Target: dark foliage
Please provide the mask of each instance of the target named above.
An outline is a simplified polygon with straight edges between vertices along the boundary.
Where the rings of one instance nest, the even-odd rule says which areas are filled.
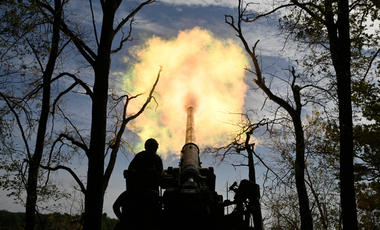
[[[83,219],[81,215],[77,215],[73,216],[68,214],[53,213],[51,214],[40,214],[41,221],[35,215],[35,220],[36,224],[35,229],[42,230],[79,230],[83,229]],[[25,213],[20,213],[22,212],[15,213],[3,210],[0,210],[0,230],[24,230],[24,223]],[[102,230],[112,230],[115,226],[118,221],[119,220],[110,218],[105,214],[103,214]]]

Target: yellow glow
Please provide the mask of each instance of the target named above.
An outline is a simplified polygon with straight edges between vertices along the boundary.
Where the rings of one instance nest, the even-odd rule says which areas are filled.
[[[154,95],[158,103],[158,107],[152,102],[146,111],[128,126],[140,136],[143,141],[151,137],[157,139],[159,143],[159,154],[165,158],[170,154],[178,154],[185,142],[186,115],[186,108],[191,105],[195,108],[195,134],[198,145],[216,145],[220,143],[226,143],[233,133],[237,131],[237,127],[228,123],[237,123],[239,116],[231,115],[231,112],[240,113],[243,106],[247,85],[243,82],[244,74],[244,67],[249,63],[241,48],[231,40],[222,40],[215,38],[211,32],[198,28],[179,32],[178,37],[170,40],[166,40],[156,37],[149,39],[144,45],[134,47],[131,52],[136,61],[130,72],[124,74],[124,89],[133,95],[144,92],[149,92],[158,74],[159,66],[164,67]],[[127,112],[132,113],[137,112],[147,97],[142,96],[133,101]],[[142,145],[136,147],[140,150]]]

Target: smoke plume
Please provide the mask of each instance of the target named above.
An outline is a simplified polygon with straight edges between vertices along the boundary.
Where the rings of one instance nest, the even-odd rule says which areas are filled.
[[[128,73],[123,73],[123,89],[134,95],[144,92],[149,92],[158,73],[159,66],[164,67],[154,95],[158,105],[151,103],[144,113],[127,127],[137,133],[143,142],[150,137],[158,139],[159,145],[159,154],[165,158],[170,155],[179,153],[185,142],[186,108],[192,106],[195,110],[195,122],[197,142],[198,146],[207,145],[215,145],[227,142],[229,137],[235,133],[238,127],[230,124],[241,118],[230,113],[241,113],[247,86],[244,82],[244,68],[248,63],[243,51],[233,40],[224,40],[216,38],[211,32],[197,27],[191,30],[180,31],[177,37],[169,40],[165,40],[158,37],[154,37],[148,40],[143,45],[134,47],[131,52],[133,60],[125,58],[127,63],[133,62],[133,66]],[[145,98],[141,96],[130,105],[133,106],[128,108],[128,112],[134,113],[143,103]],[[138,145],[137,151],[141,150],[142,145]]]

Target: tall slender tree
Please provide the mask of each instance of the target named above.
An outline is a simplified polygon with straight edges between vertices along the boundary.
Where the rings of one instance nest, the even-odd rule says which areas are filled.
[[[244,23],[246,10],[246,6],[244,5],[243,1],[239,1],[238,8],[238,14],[236,23],[233,17],[229,15],[225,16],[226,23],[232,27],[237,32],[237,36],[241,41],[254,66],[254,70],[248,70],[256,76],[253,80],[258,87],[264,92],[267,97],[278,105],[282,109],[286,111],[292,121],[295,135],[296,147],[296,154],[294,162],[296,185],[299,201],[301,221],[301,229],[313,229],[313,222],[309,206],[309,201],[305,183],[305,152],[304,133],[301,120],[302,105],[301,92],[302,88],[296,84],[299,78],[294,69],[291,70],[292,80],[288,82],[292,94],[292,98],[281,98],[281,96],[275,95],[265,81],[255,51],[258,41],[255,44],[252,49],[249,45],[248,41],[245,39],[242,28],[242,23]],[[288,102],[292,99],[294,105]]]
[[[122,117],[114,127],[118,127],[113,138],[110,142],[106,139],[108,107],[111,60],[111,55],[116,53],[122,49],[124,43],[131,40],[132,26],[135,21],[134,16],[145,6],[156,1],[149,0],[139,3],[133,2],[135,7],[117,23],[116,13],[123,1],[105,0],[99,1],[99,6],[102,11],[103,16],[100,24],[96,23],[92,0],[88,4],[92,19],[92,30],[94,38],[84,37],[85,32],[91,28],[72,23],[73,16],[65,6],[66,1],[57,0],[51,1],[40,0],[27,2],[30,6],[28,13],[41,15],[52,28],[52,39],[50,51],[51,56],[46,67],[43,71],[43,99],[41,117],[37,134],[38,138],[35,147],[35,155],[31,154],[27,161],[30,167],[27,182],[28,197],[27,202],[27,229],[34,229],[34,215],[36,208],[36,203],[39,195],[36,187],[37,179],[36,175],[41,167],[49,172],[61,169],[68,171],[74,177],[85,197],[84,229],[101,229],[102,225],[103,203],[104,195],[115,164],[118,151],[120,147],[123,133],[126,128],[126,124],[140,115],[152,100],[154,88],[158,81],[159,74],[147,99],[139,111],[134,114],[127,114],[127,107],[130,101],[138,96],[123,95],[115,99],[117,104],[124,103],[122,107]],[[84,138],[85,133],[81,134],[75,125],[57,104],[59,100],[71,92],[77,86],[82,87],[91,100],[92,109],[90,134],[88,138]],[[70,51],[80,55],[89,64],[85,68],[90,66],[94,75],[92,83],[87,83],[75,74],[70,73],[66,68],[59,68],[54,78],[52,76],[59,51],[58,45],[61,37],[65,37],[69,41],[62,45],[72,44],[76,49]],[[72,169],[64,165],[54,165],[50,158],[54,151],[60,152],[64,145],[73,147],[74,151],[81,148],[88,160],[87,183],[83,183]],[[72,133],[57,129],[59,133],[54,141],[50,145],[47,164],[41,162],[43,150],[47,145],[46,134],[46,126],[49,112],[54,114],[59,111],[63,118],[71,127]],[[57,94],[52,104],[50,101],[50,84],[63,78],[69,78],[72,84]],[[126,34],[123,30],[124,24],[130,26]],[[61,143],[59,150],[54,149],[57,145]],[[0,95],[8,102],[5,94]],[[73,55],[77,59],[79,55]],[[100,29],[98,34],[99,25]]]
[[[28,173],[25,175],[22,168],[16,167],[19,172],[20,178],[25,185],[25,189],[27,197],[25,202],[26,210],[26,229],[34,229],[35,221],[36,206],[38,197],[38,181],[40,177],[40,165],[46,143],[46,132],[49,116],[51,92],[51,80],[55,71],[56,63],[61,48],[60,27],[62,12],[62,8],[61,1],[57,0],[53,2],[54,6],[54,17],[48,18],[37,13],[37,5],[20,2],[7,1],[3,2],[5,11],[2,15],[1,20],[2,27],[0,33],[5,42],[2,45],[2,59],[6,63],[2,63],[2,67],[6,67],[7,70],[1,69],[5,79],[10,79],[9,82],[3,81],[4,86],[0,95],[2,100],[6,106],[4,111],[4,115],[12,114],[22,137],[22,141],[25,145],[26,157],[24,160],[28,163]],[[28,144],[30,138],[25,134],[28,128],[34,131],[34,122],[31,122],[30,114],[35,113],[24,104],[32,104],[33,98],[38,98],[41,91],[41,106],[39,111],[37,132],[35,137],[34,152]],[[25,89],[21,92],[13,91],[9,89],[17,88],[17,82],[23,82],[21,86],[25,86],[23,79],[27,79],[26,75],[33,75],[33,67],[37,67],[41,71],[36,75],[43,75],[38,77],[37,84],[33,84],[34,79],[28,79],[29,85],[33,89],[30,91]],[[33,63],[37,63],[37,66],[30,65],[29,68],[22,62],[30,56],[35,57]],[[22,118],[18,111],[24,111],[26,115],[26,119]],[[32,39],[38,37],[42,38],[38,44]],[[18,47],[22,47],[26,48],[23,53],[18,51]],[[13,133],[10,129],[4,133]],[[23,127],[23,121],[28,125]],[[42,61],[46,56],[47,62]],[[46,26],[45,29],[40,28]]]
[[[121,49],[123,45],[130,37],[122,37],[116,48],[113,47],[115,36],[122,31],[123,26],[128,23],[131,27],[134,20],[134,16],[145,6],[156,1],[150,0],[145,1],[140,4],[118,23],[115,23],[115,15],[122,2],[121,0],[101,0],[100,3],[102,11],[102,19],[99,37],[97,33],[95,21],[93,17],[94,32],[96,43],[96,51],[92,50],[88,44],[78,36],[78,33],[70,28],[65,21],[61,22],[60,27],[61,31],[67,35],[73,42],[76,48],[93,69],[94,75],[94,82],[91,96],[92,104],[91,124],[90,133],[90,142],[88,148],[82,145],[88,159],[87,182],[85,193],[85,203],[84,230],[100,230],[101,226],[104,194],[116,159],[116,152],[111,159],[106,170],[104,168],[105,161],[107,117],[107,104],[108,100],[110,71],[111,55]],[[55,10],[49,5],[42,6],[52,14]],[[149,103],[152,97],[149,97],[143,108]],[[92,1],[90,0],[90,4],[92,15],[94,15],[92,7]],[[119,149],[118,145],[113,148]],[[138,116],[141,111],[133,117]]]
[[[26,220],[26,229],[33,230],[35,225],[34,218],[37,200],[37,189],[39,166],[40,165],[44,149],[46,131],[50,108],[51,82],[57,58],[59,54],[60,31],[59,28],[61,23],[62,11],[62,5],[60,0],[54,0],[54,14],[52,26],[53,27],[51,49],[48,62],[46,67],[43,71],[43,86],[42,104],[36,139],[36,143],[34,153],[29,160],[29,166],[26,191],[27,191],[25,222]]]
[[[327,87],[332,89],[327,98],[331,101],[337,100],[337,105],[339,116],[340,150],[339,158],[340,166],[340,183],[343,226],[352,229],[357,229],[357,216],[354,183],[354,170],[353,119],[351,95],[352,79],[351,69],[355,68],[355,73],[360,73],[359,69],[366,69],[372,62],[359,64],[358,58],[366,57],[366,53],[372,52],[373,58],[377,55],[375,42],[377,37],[376,33],[370,31],[367,26],[378,19],[378,3],[374,1],[356,1],[351,3],[347,0],[337,1],[324,0],[318,1],[305,1],[291,0],[287,2],[273,1],[273,9],[263,12],[256,12],[248,11],[249,3],[244,6],[245,14],[242,20],[246,22],[254,22],[261,18],[281,11],[280,22],[280,28],[285,37],[297,42],[302,48],[303,44],[306,50],[312,50],[311,55],[305,55],[300,67],[304,69],[311,76],[327,76],[324,81]],[[363,80],[368,72],[364,71]],[[327,90],[320,90],[321,93]]]

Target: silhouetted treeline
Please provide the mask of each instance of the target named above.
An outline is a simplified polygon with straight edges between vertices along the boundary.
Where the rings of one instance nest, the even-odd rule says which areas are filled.
[[[50,214],[40,214],[40,218],[35,214],[36,230],[82,230],[83,224],[81,215],[72,216],[68,214],[54,213]],[[0,230],[24,230],[24,224],[25,213],[14,213],[4,210],[0,210]],[[103,219],[102,230],[112,230],[118,221],[117,219],[112,219],[108,217],[104,214]]]

